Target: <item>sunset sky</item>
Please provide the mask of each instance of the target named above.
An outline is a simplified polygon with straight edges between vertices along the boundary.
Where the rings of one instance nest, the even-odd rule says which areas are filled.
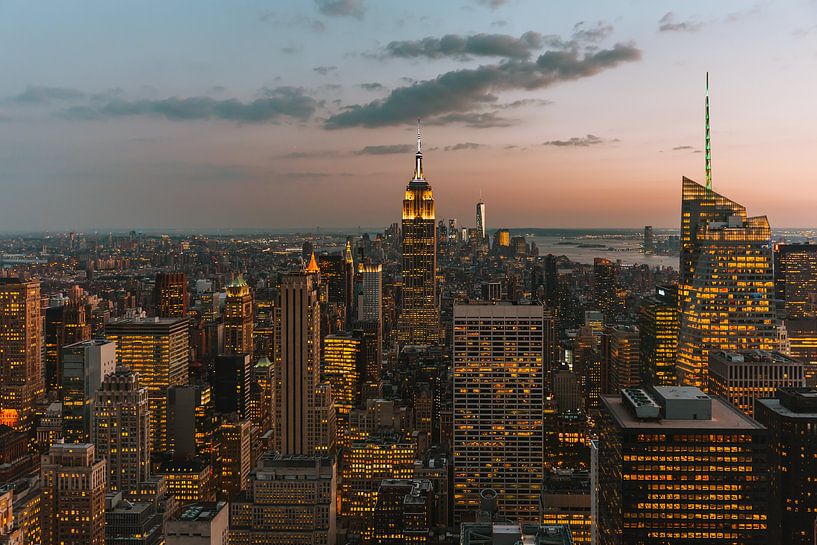
[[[704,181],[704,78],[710,72],[714,188],[748,207],[749,214],[768,214],[773,227],[817,226],[817,2],[812,0],[768,1],[705,1],[381,0],[201,1],[0,1],[0,231],[153,228],[380,228],[398,220],[403,190],[412,173],[416,117],[423,119],[426,176],[435,191],[438,218],[456,217],[465,226],[474,224],[474,205],[483,194],[490,227],[678,227],[681,175]]]

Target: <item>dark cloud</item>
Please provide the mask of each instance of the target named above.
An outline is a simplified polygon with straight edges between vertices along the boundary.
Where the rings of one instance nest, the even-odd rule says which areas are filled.
[[[320,13],[331,16],[349,16],[361,18],[365,11],[365,4],[364,0],[314,0]]]
[[[546,146],[565,147],[587,147],[613,141],[619,141],[617,140],[606,140],[592,134],[589,134],[584,137],[573,137],[567,140],[552,140],[544,142],[542,145]]]
[[[19,94],[11,98],[11,100],[20,104],[40,105],[49,104],[54,101],[69,101],[81,99],[86,95],[82,92],[74,89],[62,87],[36,86],[27,86],[25,90]]]
[[[359,85],[362,89],[370,91],[380,90],[384,88],[385,87],[381,84],[376,82],[372,82],[368,83],[364,83]]]
[[[613,29],[612,25],[603,21],[599,21],[593,26],[589,26],[583,21],[574,25],[572,37],[572,41],[583,43],[597,43],[607,38],[612,33]]]
[[[244,102],[237,99],[219,100],[204,96],[183,98],[173,97],[156,100],[152,99],[132,100],[115,99],[101,104],[65,109],[61,114],[74,119],[86,120],[130,116],[141,116],[160,117],[176,121],[219,119],[247,123],[275,122],[284,117],[301,120],[305,120],[311,117],[318,105],[315,99],[305,94],[303,89],[291,87],[280,87],[272,89],[263,88],[255,100]]]
[[[659,31],[664,32],[696,32],[704,25],[701,23],[693,20],[681,21],[677,21],[674,13],[671,11],[665,14],[658,22],[659,26]]]
[[[445,146],[444,150],[447,151],[475,150],[488,147],[487,145],[477,143],[469,142],[460,143],[450,146]]]
[[[367,146],[355,153],[358,155],[381,155],[396,154],[409,153],[415,149],[413,145],[401,144],[395,145],[379,145]]]
[[[476,56],[492,56],[516,59],[528,59],[533,51],[540,49],[543,45],[542,35],[531,31],[523,34],[518,38],[504,34],[488,34],[484,33],[467,36],[448,34],[441,38],[427,37],[421,40],[413,41],[392,41],[386,47],[384,55],[388,57],[411,58],[423,57],[427,58],[460,57],[471,55]]]
[[[506,104],[498,105],[499,108],[504,109],[513,109],[522,107],[535,105],[538,106],[546,106],[552,104],[553,102],[549,100],[543,99],[520,99]]]
[[[494,93],[505,90],[535,90],[545,88],[557,83],[576,80],[592,76],[622,63],[635,61],[641,58],[641,51],[633,45],[619,43],[610,48],[583,55],[576,50],[556,50],[544,52],[536,61],[511,61],[469,69],[450,71],[435,78],[392,90],[387,97],[362,105],[351,106],[344,111],[331,116],[325,121],[325,127],[331,129],[359,126],[366,127],[379,127],[406,123],[419,117],[430,118],[457,113],[472,112],[498,100]]]
[[[501,6],[507,4],[510,0],[475,0],[475,3],[481,5],[489,7],[492,9],[496,9]]]
[[[321,75],[326,75],[330,73],[331,72],[337,71],[338,67],[336,66],[318,66],[313,68],[313,72],[314,71]]]
[[[439,116],[424,120],[424,124],[429,125],[437,125],[462,124],[470,128],[495,128],[508,127],[514,125],[517,120],[498,116],[496,111],[490,112],[477,112],[455,113]]]
[[[681,145],[672,148],[673,151],[677,151],[692,150],[694,149],[694,147],[689,145]]]

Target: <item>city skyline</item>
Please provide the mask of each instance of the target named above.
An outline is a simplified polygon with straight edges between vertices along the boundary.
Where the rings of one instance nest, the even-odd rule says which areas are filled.
[[[359,0],[266,4],[251,2],[234,7],[173,5],[134,11],[123,25],[120,8],[90,3],[81,23],[71,8],[7,2],[0,5],[0,33],[7,44],[0,58],[10,76],[0,83],[0,232],[153,228],[264,230],[349,227],[351,217],[368,226],[389,225],[400,218],[395,198],[409,179],[415,117],[423,118],[427,177],[435,189],[439,218],[455,218],[470,227],[475,203],[483,199],[490,211],[488,227],[677,227],[678,177],[704,182],[704,74],[710,71],[713,188],[726,194],[740,193],[748,208],[765,210],[773,227],[810,227],[815,198],[807,185],[815,168],[808,158],[815,139],[800,122],[816,113],[808,91],[815,55],[808,50],[814,2],[702,3],[634,2],[619,11],[601,3],[544,7],[529,1],[464,1],[443,6],[420,1],[408,8]]]

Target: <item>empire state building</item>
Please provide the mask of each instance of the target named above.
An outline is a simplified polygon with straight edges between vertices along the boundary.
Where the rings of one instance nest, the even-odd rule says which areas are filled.
[[[402,303],[398,332],[398,342],[400,346],[411,345],[428,345],[438,343],[440,334],[439,311],[437,304],[436,275],[436,233],[435,206],[431,187],[424,177],[419,125],[418,123],[417,146],[414,174],[406,188],[403,204],[402,221],[402,272],[403,280]]]

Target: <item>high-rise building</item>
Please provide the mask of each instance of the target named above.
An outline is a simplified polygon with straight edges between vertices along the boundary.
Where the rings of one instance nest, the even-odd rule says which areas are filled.
[[[570,529],[567,525],[558,525],[520,524],[516,522],[493,522],[489,521],[482,522],[471,522],[463,524],[461,528],[460,545],[495,545],[525,543],[555,545],[574,545]]]
[[[38,280],[27,281],[15,278],[0,278],[0,424],[5,424],[27,433],[33,427],[34,406],[44,394],[41,341],[43,329],[40,311],[40,285]]]
[[[187,282],[187,274],[178,272],[160,272],[156,274],[154,289],[154,303],[156,311],[156,316],[163,318],[182,318],[187,316],[187,312],[189,305],[189,296]]]
[[[251,475],[247,493],[230,503],[231,545],[334,545],[336,541],[336,467],[332,459],[328,457],[266,454]]]
[[[772,267],[771,232],[766,216],[748,218],[744,207],[684,177],[682,184],[682,236],[680,301],[681,315],[677,369],[680,383],[705,388],[707,384],[707,370],[710,350],[775,350],[777,346],[777,327],[772,296],[774,287]]]
[[[186,505],[178,515],[174,517],[165,524],[165,533],[166,545],[226,545],[231,542],[230,535],[229,506],[224,502],[213,503],[209,501],[205,501]]]
[[[615,263],[605,258],[594,258],[592,287],[593,299],[594,304],[604,315],[604,320],[609,323],[614,321],[618,313],[619,308],[618,301],[618,268]]]
[[[148,389],[150,410],[150,426],[152,437],[151,446],[152,452],[162,452],[167,450],[167,391],[171,386],[186,384],[188,376],[189,345],[188,318],[124,318],[108,322],[105,327],[106,337],[116,343],[116,365],[127,367],[139,375],[140,384]]]
[[[116,369],[116,343],[102,339],[95,339],[69,345],[62,348],[62,381],[60,390],[63,412],[63,436],[68,443],[86,443],[90,441],[92,408],[97,390],[101,385],[104,378]]]
[[[221,422],[216,434],[217,450],[214,467],[214,476],[216,483],[217,499],[231,501],[243,491],[247,489],[251,467],[251,423],[247,420],[226,420]]]
[[[804,366],[804,373],[807,386],[817,386],[817,318],[805,318],[807,319],[789,320],[784,321],[788,337],[790,357],[802,362]]]
[[[297,273],[284,276],[280,291],[278,346],[280,350],[280,363],[275,366],[275,404],[274,427],[275,431],[274,450],[285,455],[309,455],[323,451],[335,443],[321,424],[322,414],[330,408],[325,407],[326,397],[319,392],[320,372],[320,304],[318,294],[319,275],[309,273]]]
[[[645,226],[644,230],[643,243],[643,249],[644,253],[651,253],[655,250],[653,227],[651,226]]]
[[[476,206],[476,228],[478,232],[479,239],[483,241],[487,240],[486,225],[486,210],[485,203],[480,201]]]
[[[814,431],[817,427],[817,390],[810,388],[782,388],[777,393],[776,398],[756,399],[754,418],[768,429],[770,450],[770,502],[768,543],[777,543],[789,545],[812,545],[814,541],[814,530],[817,519],[817,480],[813,479],[817,471],[817,444],[814,440]]]
[[[582,544],[591,543],[591,478],[588,470],[558,469],[553,469],[546,477],[544,482],[541,503],[541,523],[545,525],[564,525],[569,527],[575,544]]]
[[[352,409],[360,404],[362,394],[363,380],[365,376],[364,345],[363,332],[359,330],[354,332],[346,332],[325,336],[323,343],[324,373],[325,380],[332,385],[332,396],[335,404],[337,421],[339,429],[345,429],[348,422],[348,416]]]
[[[774,397],[778,388],[804,387],[805,383],[802,363],[792,359],[778,352],[750,351],[716,351],[709,354],[708,392],[712,395],[717,395],[731,403],[750,417],[754,415],[755,399]]]
[[[431,187],[424,177],[420,135],[418,126],[417,148],[414,174],[406,189],[403,202],[402,223],[402,274],[403,278],[402,301],[398,332],[398,342],[401,346],[408,345],[427,345],[439,343],[440,318],[437,300],[436,263],[437,262],[435,204]]]
[[[775,244],[774,249],[774,265],[775,295],[778,300],[783,302],[786,318],[795,320],[809,318],[817,318],[817,244]]]
[[[327,296],[322,298],[322,302],[339,303],[346,303],[345,298],[345,263],[344,256],[340,255],[321,255],[318,259],[318,265],[320,270],[321,282]]]
[[[41,504],[42,545],[105,545],[105,522],[106,460],[95,460],[95,449],[93,444],[77,444],[59,443],[51,446],[49,453],[42,457],[41,472],[42,497]]]
[[[606,326],[605,331],[606,341],[608,345],[608,362],[607,367],[609,375],[609,389],[614,392],[626,388],[638,386],[641,382],[640,357],[640,332],[636,326]]]
[[[677,357],[677,348],[680,323],[677,298],[677,286],[658,286],[654,295],[646,298],[642,301],[639,320],[641,377],[644,384],[658,386],[667,386],[674,385],[677,379],[675,366]]]
[[[272,417],[274,409],[273,405],[274,379],[273,365],[269,358],[263,356],[253,368],[252,373],[250,403],[248,412],[249,418],[258,428],[262,434],[265,433],[272,428]]]
[[[706,543],[712,545],[767,545],[768,476],[767,429],[723,400],[711,398],[695,387],[654,387],[648,391],[638,388],[624,390],[618,395],[602,395],[602,413],[599,428],[597,480],[596,484],[599,545],[664,545],[670,543]]]
[[[132,502],[124,499],[121,491],[106,495],[105,524],[106,545],[120,544],[135,545],[160,545],[164,543],[162,532],[162,514],[158,512],[154,503],[150,502]]]
[[[175,497],[179,505],[185,505],[196,502],[209,502],[215,500],[215,485],[213,477],[212,465],[199,456],[193,458],[166,460],[159,467],[157,473],[165,477],[168,492]]]
[[[254,320],[253,297],[249,287],[242,276],[227,286],[226,292],[224,318],[225,340],[224,350],[226,354],[244,354],[253,355],[253,326]]]
[[[358,320],[363,321],[371,321],[381,323],[383,319],[382,310],[382,264],[359,264],[359,270],[362,280],[362,301],[358,308]]]
[[[49,306],[42,310],[45,319],[44,330],[44,340],[45,344],[44,361],[45,389],[50,394],[59,394],[62,377],[61,362],[62,346],[91,339],[91,329],[86,316],[86,307],[75,290],[67,301],[60,297]]]
[[[407,479],[413,477],[416,450],[415,445],[396,436],[381,436],[363,441],[356,441],[345,451],[340,490],[341,496],[341,512],[347,521],[350,532],[362,536],[364,542],[368,542],[373,531],[372,518],[377,501],[381,482],[385,479]]]
[[[214,406],[212,395],[212,388],[208,385],[187,385],[168,387],[167,394],[167,451],[171,452],[176,457],[182,459],[192,458],[198,455],[211,459],[213,453],[213,440],[215,431],[218,426],[218,419]]]
[[[240,419],[248,418],[248,413],[250,401],[251,369],[251,362],[250,355],[246,353],[237,353],[230,355],[221,355],[216,357],[214,367],[213,390],[213,398],[216,411],[224,414],[235,413]]]
[[[345,322],[347,329],[352,326],[355,316],[355,308],[356,304],[355,297],[355,275],[356,271],[354,261],[351,245],[351,241],[347,239],[344,255],[344,298],[346,302],[346,311]]]
[[[388,479],[382,481],[378,490],[377,499],[372,519],[372,530],[371,535],[372,543],[379,545],[405,545],[430,542],[431,530],[435,521],[434,488],[431,481],[423,479]]]
[[[147,481],[150,475],[150,438],[148,390],[144,387],[140,386],[138,376],[126,367],[117,367],[114,373],[108,374],[97,391],[93,411],[91,440],[96,448],[96,455],[107,460],[109,490],[129,492],[137,487],[138,483]]]
[[[454,306],[453,364],[454,412],[453,418],[454,492],[455,521],[467,520],[478,508],[480,490],[489,487],[499,492],[500,516],[519,521],[536,521],[544,467],[543,443],[544,439],[543,418],[545,400],[543,354],[545,349],[544,326],[544,308],[540,305],[477,304]]]

